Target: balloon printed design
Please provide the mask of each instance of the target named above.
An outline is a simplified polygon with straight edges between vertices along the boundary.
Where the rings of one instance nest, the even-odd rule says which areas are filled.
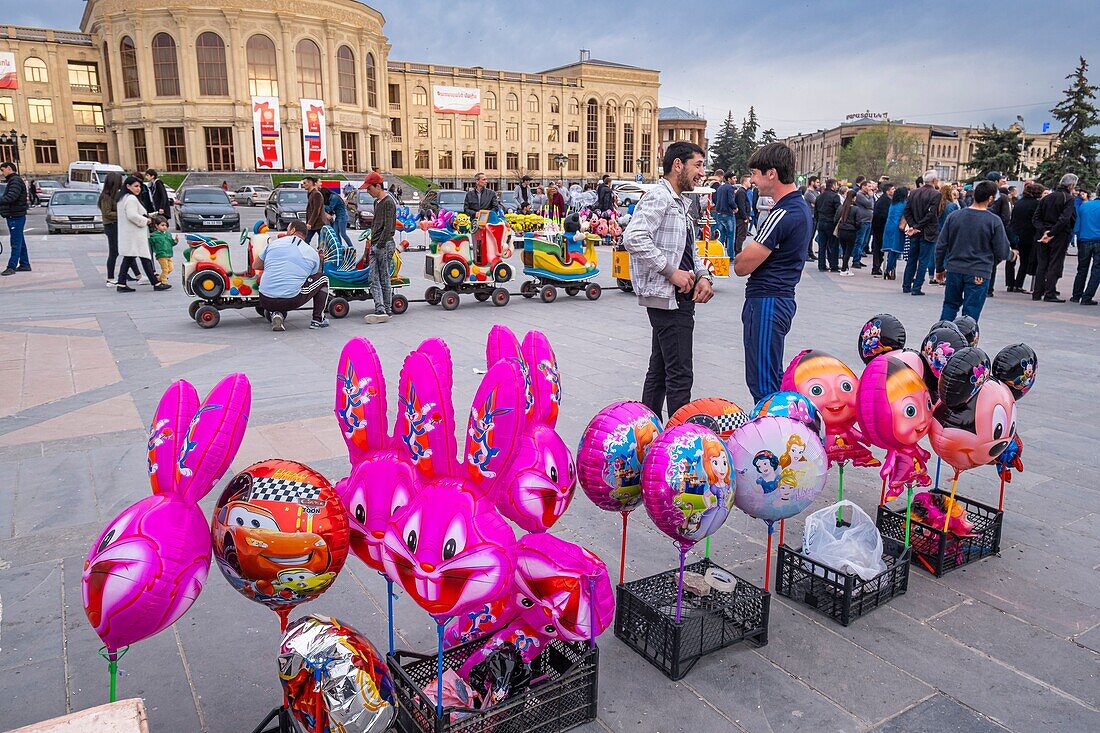
[[[724,440],[730,436],[734,430],[749,421],[749,415],[732,401],[718,397],[694,399],[677,410],[664,425],[666,429],[685,423],[693,423],[709,428]]]
[[[992,367],[992,376],[1006,385],[1011,391],[1017,400],[1028,394],[1034,385],[1038,367],[1038,358],[1036,352],[1026,344],[1021,343],[1004,347],[993,360]]]
[[[906,338],[906,332],[900,320],[890,314],[878,314],[870,319],[861,330],[857,346],[862,361],[867,364],[879,355],[904,348]]]
[[[895,359],[905,364],[920,376],[929,392],[931,398],[935,401],[938,397],[938,375],[934,373],[929,363],[921,352],[908,348],[903,348],[889,353],[890,358]]]
[[[809,506],[820,492],[827,478],[827,456],[820,440],[810,427],[799,421],[787,417],[763,416],[738,429],[727,443],[735,471],[734,504],[751,517],[771,522],[795,516]]]
[[[799,392],[791,391],[780,391],[764,397],[754,408],[750,415],[752,420],[762,416],[782,416],[792,418],[809,426],[824,440],[824,425],[820,413],[814,403],[807,397]]]
[[[978,345],[980,338],[980,332],[978,322],[970,316],[964,315],[960,315],[953,322],[966,341],[967,346],[974,347]]]
[[[933,449],[946,462],[960,472],[994,462],[1015,438],[1017,418],[1015,400],[1007,386],[995,380],[987,380],[979,389],[976,396],[960,406],[954,406],[944,401],[936,406],[930,437]]]
[[[217,384],[200,406],[195,388],[185,380],[173,383],[163,395],[152,422],[148,442],[148,468],[153,494],[125,508],[97,537],[86,558],[82,575],[82,599],[86,617],[111,653],[160,632],[183,616],[201,592],[209,571],[211,544],[204,513],[197,504],[224,474],[235,455],[245,432],[251,399],[251,386],[243,374],[232,374]]]
[[[659,435],[647,453],[642,475],[642,494],[647,511],[659,529],[670,536],[685,551],[697,542],[714,533],[726,520],[734,504],[733,466],[726,445],[709,429],[689,423],[668,429]]]
[[[951,358],[959,351],[967,347],[967,343],[956,325],[952,324],[951,326],[943,326],[932,329],[922,343],[921,352],[931,368],[934,375],[939,378],[943,369]]]
[[[641,476],[645,457],[654,440],[663,429],[658,418],[648,407],[639,402],[620,402],[608,406],[595,415],[583,432],[578,451],[578,476],[581,487],[596,506],[607,511],[630,512],[643,502]]]

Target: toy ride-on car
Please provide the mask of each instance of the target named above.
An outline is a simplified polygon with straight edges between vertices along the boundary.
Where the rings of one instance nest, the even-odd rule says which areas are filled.
[[[253,268],[254,259],[261,257],[271,236],[263,225],[242,232],[238,244],[231,244],[219,239],[199,234],[186,234],[186,247],[183,253],[184,265],[182,272],[182,281],[185,292],[196,299],[189,304],[188,315],[200,326],[207,329],[216,327],[220,321],[220,310],[255,307],[260,314],[258,285],[260,272]]]
[[[471,232],[470,217],[464,214],[456,214],[445,228],[429,229],[429,250],[425,259],[425,277],[435,283],[426,290],[425,299],[429,305],[442,305],[444,310],[453,310],[459,306],[459,293],[472,293],[479,302],[490,300],[495,306],[505,306],[511,297],[503,286],[513,278],[513,267],[505,261],[513,254],[504,218],[496,211],[482,210],[478,215],[476,228]]]
[[[360,258],[356,249],[343,242],[333,227],[325,225],[320,232],[320,251],[323,258],[323,270],[329,281],[330,298],[327,312],[335,319],[345,318],[350,312],[350,301],[364,301],[373,300],[370,289],[370,273],[366,251]],[[393,289],[407,287],[410,283],[409,278],[401,276],[401,255],[395,250],[391,269],[390,284]],[[392,312],[399,315],[405,313],[408,307],[408,300],[404,295],[394,292],[392,300]],[[365,242],[368,251],[370,230],[363,230],[357,241]]]
[[[716,278],[728,278],[730,273],[730,260],[720,240],[711,239],[707,236],[709,232],[704,231],[704,238],[696,241],[696,252],[701,258],[708,271]],[[620,290],[624,292],[633,292],[630,271],[629,254],[624,245],[619,244],[614,247],[612,273]]]
[[[557,299],[557,288],[563,288],[568,296],[574,296],[583,291],[589,300],[597,300],[602,292],[601,286],[593,280],[599,274],[595,245],[601,240],[600,236],[586,231],[578,215],[572,214],[565,220],[563,233],[523,231],[523,274],[531,278],[521,284],[520,293],[526,298],[532,298],[537,294],[543,302],[550,303]]]

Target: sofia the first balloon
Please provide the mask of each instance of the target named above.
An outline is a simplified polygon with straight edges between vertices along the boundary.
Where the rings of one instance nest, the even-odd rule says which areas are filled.
[[[728,442],[735,472],[735,505],[750,516],[770,523],[794,516],[810,505],[824,486],[827,476],[827,457],[820,440],[809,426],[787,417],[765,416],[757,419],[737,430]]]
[[[697,542],[714,533],[726,520],[734,504],[734,489],[730,456],[726,446],[713,431],[698,425],[684,424],[667,430],[657,437],[647,454],[642,474],[642,494],[647,511],[659,530],[672,537],[684,552]]]
[[[619,402],[606,407],[594,416],[585,429],[579,443],[577,465],[579,482],[586,495],[600,508],[607,511],[630,512],[642,502],[642,469],[646,453],[662,428],[659,418],[647,407],[639,402]]]

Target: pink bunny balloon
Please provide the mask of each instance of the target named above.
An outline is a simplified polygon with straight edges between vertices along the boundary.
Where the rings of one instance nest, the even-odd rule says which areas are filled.
[[[184,380],[173,383],[162,397],[152,423],[148,444],[148,465],[153,494],[124,509],[97,538],[87,556],[82,576],[82,601],[89,621],[110,654],[161,631],[181,617],[199,595],[209,571],[211,540],[205,516],[197,504],[224,474],[235,455],[245,431],[250,404],[250,384],[243,374],[232,374],[218,383],[200,406],[194,387]]]
[[[399,443],[387,433],[387,403],[384,376],[376,351],[368,339],[356,338],[349,341],[341,352],[336,382],[335,413],[348,449],[352,473],[335,485],[348,514],[352,552],[371,568],[383,573],[382,541],[386,527],[394,511],[409,503],[419,488],[410,465],[400,459]]]

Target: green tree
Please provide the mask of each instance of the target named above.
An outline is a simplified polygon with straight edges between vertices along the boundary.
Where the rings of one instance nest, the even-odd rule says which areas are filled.
[[[757,139],[759,124],[754,107],[750,106],[748,116],[743,121],[739,133],[736,137],[730,165],[726,170],[733,170],[741,174],[749,174],[747,162],[759,145]]]
[[[761,145],[765,145],[770,144],[776,142],[778,138],[774,129],[772,128],[768,128],[763,131],[761,141]]]
[[[734,166],[736,154],[736,145],[740,132],[732,117],[732,111],[729,111],[710,147],[713,165],[715,169],[720,168],[727,171],[735,170]]]
[[[1081,56],[1078,67],[1066,77],[1071,82],[1063,100],[1051,110],[1052,115],[1063,124],[1058,134],[1056,150],[1038,166],[1038,179],[1047,186],[1055,186],[1064,173],[1073,173],[1079,176],[1079,186],[1091,190],[1100,180],[1100,135],[1090,134],[1100,123],[1100,115],[1095,104],[1097,86],[1089,84],[1086,74],[1088,69],[1087,61]]]
[[[920,139],[914,134],[906,133],[887,123],[870,128],[855,135],[839,152],[837,158],[839,177],[853,179],[860,174],[873,179],[887,174],[895,181],[908,181],[920,174],[923,160],[920,150]]]
[[[1013,127],[999,130],[995,124],[990,127],[983,126],[982,131],[975,136],[977,142],[969,166],[975,172],[972,181],[984,178],[985,174],[991,171],[998,171],[1010,176],[1018,176],[1028,172],[1023,163],[1023,153],[1034,140],[1025,138],[1021,129]]]

